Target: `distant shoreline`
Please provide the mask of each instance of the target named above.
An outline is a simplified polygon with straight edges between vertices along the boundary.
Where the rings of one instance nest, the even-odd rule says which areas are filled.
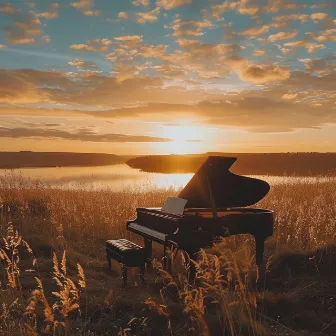
[[[208,156],[213,155],[232,157],[237,157],[237,160],[230,170],[234,173],[241,175],[258,175],[301,176],[336,175],[336,153],[204,153],[206,154],[184,155],[164,155],[144,156],[130,159],[126,162],[130,167],[139,169],[144,172],[163,173],[195,173],[200,166]]]
[[[268,175],[291,176],[310,176],[329,175],[336,176],[336,153],[216,153],[193,154],[179,155],[166,155],[132,156],[98,153],[47,152],[37,152],[23,151],[21,152],[0,152],[0,169],[4,170],[34,168],[81,167],[95,167],[122,164],[126,164],[130,167],[144,172],[170,174],[175,173],[194,173],[209,155],[237,157],[237,160],[232,167],[231,172],[242,175]]]
[[[8,169],[41,168],[71,167],[84,167],[105,166],[109,165],[122,164],[135,156],[120,156],[112,154],[96,153],[83,153],[61,152],[39,152],[23,151],[21,152],[0,152],[0,169]]]

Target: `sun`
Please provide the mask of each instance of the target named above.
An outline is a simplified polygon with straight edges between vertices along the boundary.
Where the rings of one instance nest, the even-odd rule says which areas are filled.
[[[172,154],[184,154],[198,152],[202,138],[203,128],[200,126],[171,125],[170,125],[168,126],[163,126],[163,137],[171,139],[172,141],[165,143],[165,152]]]

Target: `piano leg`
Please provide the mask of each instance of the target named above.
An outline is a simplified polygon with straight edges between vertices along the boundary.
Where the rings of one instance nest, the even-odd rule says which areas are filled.
[[[163,264],[164,270],[165,270],[170,273],[171,273],[171,269],[172,259],[173,250],[169,249],[169,247],[165,245],[162,247],[164,248],[163,255]]]
[[[147,265],[147,269],[150,270],[151,266],[152,250],[152,240],[145,238],[144,239],[144,246],[146,251],[147,261],[146,260]]]
[[[166,270],[167,270],[167,249],[165,245],[163,245],[163,269]]]
[[[170,274],[172,272],[172,268],[171,270],[172,266],[171,268],[172,262],[173,250],[170,250],[167,255],[168,259],[167,257],[167,270]]]
[[[143,286],[145,283],[145,277],[146,267],[146,263],[145,263],[141,266],[140,271],[140,277],[141,285]]]
[[[259,237],[255,236],[256,250],[256,262],[257,266],[263,265],[261,264],[263,263],[264,247],[265,237]]]
[[[264,284],[265,280],[265,268],[263,264],[264,248],[265,237],[255,237],[256,245],[256,260],[257,270],[256,289],[258,290],[262,288]]]

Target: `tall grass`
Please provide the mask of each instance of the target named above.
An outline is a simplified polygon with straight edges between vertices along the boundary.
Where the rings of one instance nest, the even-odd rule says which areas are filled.
[[[275,210],[275,234],[267,241],[265,262],[273,277],[269,282],[273,292],[265,291],[255,291],[252,286],[256,273],[253,261],[253,246],[250,236],[231,237],[214,248],[202,253],[197,269],[197,286],[190,289],[186,281],[187,276],[180,259],[175,262],[173,275],[162,270],[160,250],[155,246],[155,255],[158,261],[154,265],[158,275],[149,274],[146,289],[139,290],[136,279],[122,292],[119,285],[118,273],[108,273],[105,265],[104,242],[108,239],[127,237],[141,244],[140,238],[125,232],[126,220],[135,218],[135,208],[161,206],[167,197],[176,195],[179,191],[160,189],[149,191],[138,191],[89,190],[53,188],[43,182],[27,179],[20,175],[11,174],[0,179],[0,236],[7,239],[0,247],[1,298],[3,303],[0,309],[1,335],[28,334],[76,334],[97,335],[110,334],[131,335],[135,334],[208,335],[212,334],[247,335],[269,334],[270,330],[279,334],[297,326],[297,322],[290,321],[291,326],[285,326],[287,317],[276,317],[272,310],[282,297],[273,286],[288,286],[288,269],[291,275],[302,266],[302,259],[308,273],[311,260],[321,276],[321,260],[327,260],[336,238],[336,181],[332,178],[319,178],[312,182],[303,180],[298,184],[289,179],[274,185],[269,194],[257,206]],[[8,252],[8,236],[12,239],[10,244],[16,247],[15,258]],[[326,279],[331,279],[336,280],[334,273],[329,273]],[[320,328],[328,332],[331,327],[326,324]],[[290,295],[285,299],[293,298],[293,288],[288,289]],[[56,255],[63,255],[60,266]],[[8,256],[15,260],[14,265],[8,262]],[[282,260],[284,254],[287,258],[284,267]],[[317,255],[321,258],[316,265]],[[325,251],[318,255],[316,251]],[[135,279],[135,271],[131,278]]]

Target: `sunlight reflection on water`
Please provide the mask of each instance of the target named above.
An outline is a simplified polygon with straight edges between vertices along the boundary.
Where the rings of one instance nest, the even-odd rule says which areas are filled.
[[[194,174],[171,174],[145,173],[130,167],[124,164],[118,164],[120,165],[92,167],[66,167],[44,168],[28,168],[13,170],[0,170],[0,177],[4,178],[8,183],[12,178],[13,184],[18,182],[17,176],[20,175],[22,181],[28,179],[38,180],[44,183],[45,187],[50,187],[66,189],[77,189],[98,190],[109,189],[117,191],[123,190],[134,191],[145,191],[152,190],[157,188],[177,190],[184,187]],[[270,185],[300,183],[312,183],[328,181],[331,179],[336,180],[336,177],[314,177],[284,176],[253,176],[257,178],[266,180]]]

